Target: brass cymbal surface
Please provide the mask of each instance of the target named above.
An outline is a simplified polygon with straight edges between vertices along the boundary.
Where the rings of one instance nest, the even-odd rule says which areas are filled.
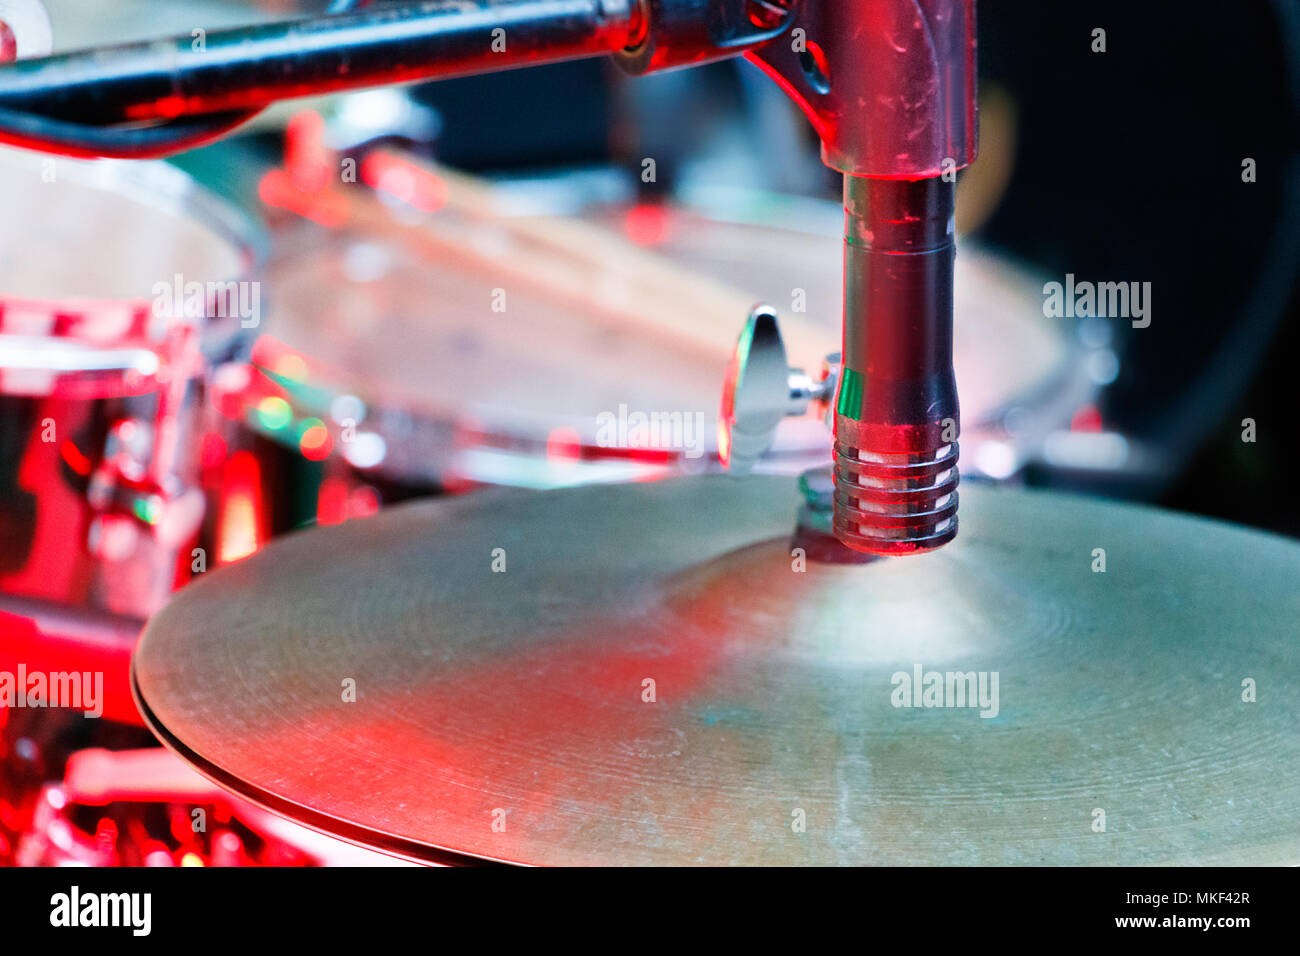
[[[493,492],[396,507],[368,519],[293,535],[188,587],[149,624],[133,663],[137,701],[158,735],[221,784],[309,825],[401,855],[437,862],[492,860],[537,864],[1294,864],[1300,861],[1300,545],[1273,536],[1152,509],[1042,493],[964,485],[962,535],[935,554],[859,564],[819,564],[802,556],[791,536],[798,493],[793,479],[713,477],[542,492]]]

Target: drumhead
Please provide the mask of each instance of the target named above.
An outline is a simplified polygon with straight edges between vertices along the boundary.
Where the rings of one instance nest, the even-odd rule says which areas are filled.
[[[773,223],[724,222],[684,208],[658,209],[655,236],[632,227],[646,211],[627,206],[592,209],[585,223],[559,217],[517,219],[490,209],[443,208],[428,214],[386,204],[377,192],[349,190],[352,215],[330,227],[295,217],[278,225],[266,275],[270,304],[266,332],[312,359],[352,374],[368,400],[454,421],[488,437],[545,444],[548,436],[562,435],[579,447],[598,450],[657,413],[699,423],[700,447],[683,456],[704,463],[716,453],[717,415],[726,366],[749,307],[762,299],[778,308],[792,363],[815,373],[840,343],[842,239],[836,231],[809,233]],[[992,254],[965,242],[957,259],[956,368],[966,435],[1016,401],[1050,385],[1073,361],[1071,341],[1060,327],[1043,317],[1038,282]],[[830,456],[826,424],[811,416],[782,423],[772,455],[778,471],[805,467]]]
[[[245,225],[200,191],[184,173],[162,162],[88,161],[0,148],[0,204],[9,227],[0,229],[0,261],[6,265],[0,279],[0,296],[10,299],[51,300],[150,300],[155,283],[172,281],[177,274],[199,281],[233,279],[249,273],[254,258]]]
[[[260,286],[254,275],[260,259],[256,228],[243,214],[201,189],[182,171],[162,162],[89,161],[43,155],[15,149],[0,149],[0,207],[6,212],[0,230],[0,393],[14,395],[58,394],[82,398],[150,392],[171,373],[188,379],[200,370],[183,352],[194,344],[171,335],[178,321],[199,326],[198,349],[210,361],[232,354],[260,322]]]

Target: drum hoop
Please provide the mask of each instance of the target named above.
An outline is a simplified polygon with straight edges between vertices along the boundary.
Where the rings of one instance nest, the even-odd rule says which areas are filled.
[[[247,212],[209,191],[182,169],[162,161],[86,160],[60,157],[59,175],[80,186],[136,206],[147,207],[175,220],[196,225],[233,252],[239,264],[234,275],[221,277],[222,282],[255,282],[269,254],[269,238],[264,227]],[[160,322],[153,316],[152,299],[140,295],[120,298],[74,297],[34,298],[0,293],[0,342],[17,349],[35,337],[47,341],[81,339],[86,331],[94,331],[110,314],[121,331],[86,348],[119,352],[162,348],[168,337],[188,322],[181,316]],[[203,339],[202,352],[221,359],[245,349],[249,337],[236,319],[206,316],[193,321]],[[4,331],[3,313],[10,309],[19,314],[49,316],[47,330]],[[63,356],[69,366],[48,370],[55,375],[75,375],[91,369],[107,371],[92,360],[86,370],[77,368],[74,353]],[[58,387],[52,384],[42,388],[19,388],[18,394],[47,394]],[[129,394],[149,389],[145,384],[134,380],[123,385]]]

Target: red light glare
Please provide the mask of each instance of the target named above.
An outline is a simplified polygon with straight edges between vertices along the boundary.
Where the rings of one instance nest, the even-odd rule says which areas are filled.
[[[226,464],[218,521],[219,532],[218,547],[218,559],[221,564],[237,561],[256,552],[264,539],[263,521],[265,512],[262,498],[261,467],[255,455],[248,451],[241,451],[232,456]]]
[[[317,523],[326,526],[339,524],[346,520],[348,488],[346,480],[340,478],[330,477],[322,481],[317,494]]]
[[[562,427],[552,430],[549,434],[547,440],[547,456],[550,461],[573,461],[581,459],[581,437],[575,429],[567,427]]]
[[[320,424],[309,427],[304,431],[299,440],[300,451],[309,461],[321,461],[328,457],[333,448],[333,440],[325,426]]]
[[[285,154],[285,167],[295,187],[309,193],[315,193],[327,189],[333,175],[334,165],[333,156],[324,144],[325,126],[323,118],[314,110],[305,110],[293,115],[286,127]]]
[[[624,228],[631,241],[641,245],[658,245],[666,240],[669,229],[669,219],[667,211],[659,204],[641,203],[628,210],[625,217]]]
[[[92,465],[89,459],[69,440],[65,440],[61,446],[61,455],[66,464],[75,472],[83,477],[87,477],[91,474]]]
[[[425,212],[436,212],[447,203],[447,185],[434,173],[402,158],[383,153],[372,153],[363,160],[361,167],[361,177],[366,184],[377,190]]]
[[[370,486],[362,486],[353,490],[349,495],[348,508],[350,518],[362,518],[371,516],[379,510],[381,503],[380,495],[376,489]]]
[[[203,435],[200,447],[200,462],[203,469],[210,469],[218,467],[224,462],[227,452],[227,446],[225,440],[218,434],[210,432]]]
[[[1070,423],[1070,430],[1081,432],[1101,432],[1103,428],[1102,417],[1099,410],[1095,405],[1090,404],[1082,407],[1073,416]]]
[[[319,193],[305,192],[296,185],[289,173],[281,169],[272,169],[263,175],[258,185],[258,197],[268,206],[287,210],[329,228],[337,228],[343,225],[347,218],[347,206],[345,198],[333,192]]]

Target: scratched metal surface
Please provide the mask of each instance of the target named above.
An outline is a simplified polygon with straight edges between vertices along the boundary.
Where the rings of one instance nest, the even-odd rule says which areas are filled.
[[[292,536],[189,587],[149,625],[134,663],[137,692],[160,735],[223,784],[307,823],[392,852],[434,861],[472,857],[540,864],[1103,864],[1300,862],[1300,546],[1282,539],[1159,511],[1021,491],[963,488],[962,533],[952,546],[923,557],[794,571],[787,538],[795,486],[783,478],[710,478],[541,493],[505,492],[399,507],[370,519]],[[895,673],[922,670],[998,673],[998,709],[894,707]],[[1242,702],[1242,679],[1257,681],[1258,702]],[[505,548],[506,573],[492,571],[493,548]],[[1107,572],[1093,573],[1094,548],[1106,549]],[[354,678],[358,699],[344,704],[340,687]],[[644,679],[655,680],[656,702],[643,701]]]

